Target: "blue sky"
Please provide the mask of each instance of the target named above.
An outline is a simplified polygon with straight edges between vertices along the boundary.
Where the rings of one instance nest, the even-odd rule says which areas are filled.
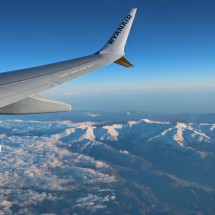
[[[211,0],[183,0],[179,1],[171,0],[115,0],[103,1],[93,0],[89,1],[85,0],[74,1],[66,0],[27,0],[11,1],[2,0],[0,10],[0,23],[1,27],[0,42],[0,55],[1,61],[0,68],[1,72],[35,66],[78,57],[96,52],[104,45],[115,29],[132,7],[137,7],[138,11],[126,49],[126,57],[136,66],[132,69],[127,69],[114,64],[52,90],[47,93],[51,96],[71,101],[76,108],[126,109],[134,109],[150,111],[177,112],[214,112],[215,108],[215,55],[215,12],[215,2]]]

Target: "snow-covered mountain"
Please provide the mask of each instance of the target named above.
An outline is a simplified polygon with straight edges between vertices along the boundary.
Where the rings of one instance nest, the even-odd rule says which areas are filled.
[[[103,122],[104,121],[74,123],[70,121],[35,121],[10,119],[0,121],[0,134],[2,149],[0,164],[0,214],[123,214],[214,214],[215,208],[215,124],[199,123],[188,123],[164,121],[158,121],[146,119],[125,120],[120,122],[113,121]],[[92,121],[101,114],[90,114]]]

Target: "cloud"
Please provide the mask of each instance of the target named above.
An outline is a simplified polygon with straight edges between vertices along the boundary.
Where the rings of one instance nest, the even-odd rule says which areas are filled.
[[[94,212],[98,209],[103,209],[107,207],[103,204],[110,201],[115,200],[116,197],[113,194],[112,196],[108,195],[103,197],[97,195],[93,195],[91,194],[84,197],[80,198],[76,201],[76,207],[83,207],[88,210]]]
[[[55,90],[51,89],[53,90],[48,91],[42,94],[53,97],[57,97],[61,96],[66,97],[74,96],[84,94],[85,92],[78,90],[64,89],[63,91],[61,90],[57,91],[59,90]]]
[[[120,153],[125,154],[129,154],[129,152],[125,150],[120,150]]]
[[[4,200],[5,201],[0,202],[0,207],[5,207],[10,208],[12,205],[12,203],[8,201]]]

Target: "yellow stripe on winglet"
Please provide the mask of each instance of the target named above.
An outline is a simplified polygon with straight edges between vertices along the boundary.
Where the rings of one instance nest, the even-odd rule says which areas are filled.
[[[116,61],[115,62],[115,63],[123,66],[129,68],[133,67],[133,65],[125,58],[123,57],[121,58]]]

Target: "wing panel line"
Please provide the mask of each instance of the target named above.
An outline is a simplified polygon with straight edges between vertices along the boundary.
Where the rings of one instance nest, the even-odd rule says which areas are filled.
[[[0,87],[2,86],[6,86],[16,83],[25,81],[40,77],[47,75],[54,74],[58,72],[59,72],[69,69],[74,68],[78,66],[80,66],[84,64],[92,62],[100,58],[100,56],[92,60],[79,64],[78,64],[74,66],[67,67],[56,71],[49,72],[45,74],[38,75],[33,77],[22,79],[24,80],[19,80],[11,82],[5,83],[0,85]],[[81,70],[82,69],[75,71],[77,72]]]

